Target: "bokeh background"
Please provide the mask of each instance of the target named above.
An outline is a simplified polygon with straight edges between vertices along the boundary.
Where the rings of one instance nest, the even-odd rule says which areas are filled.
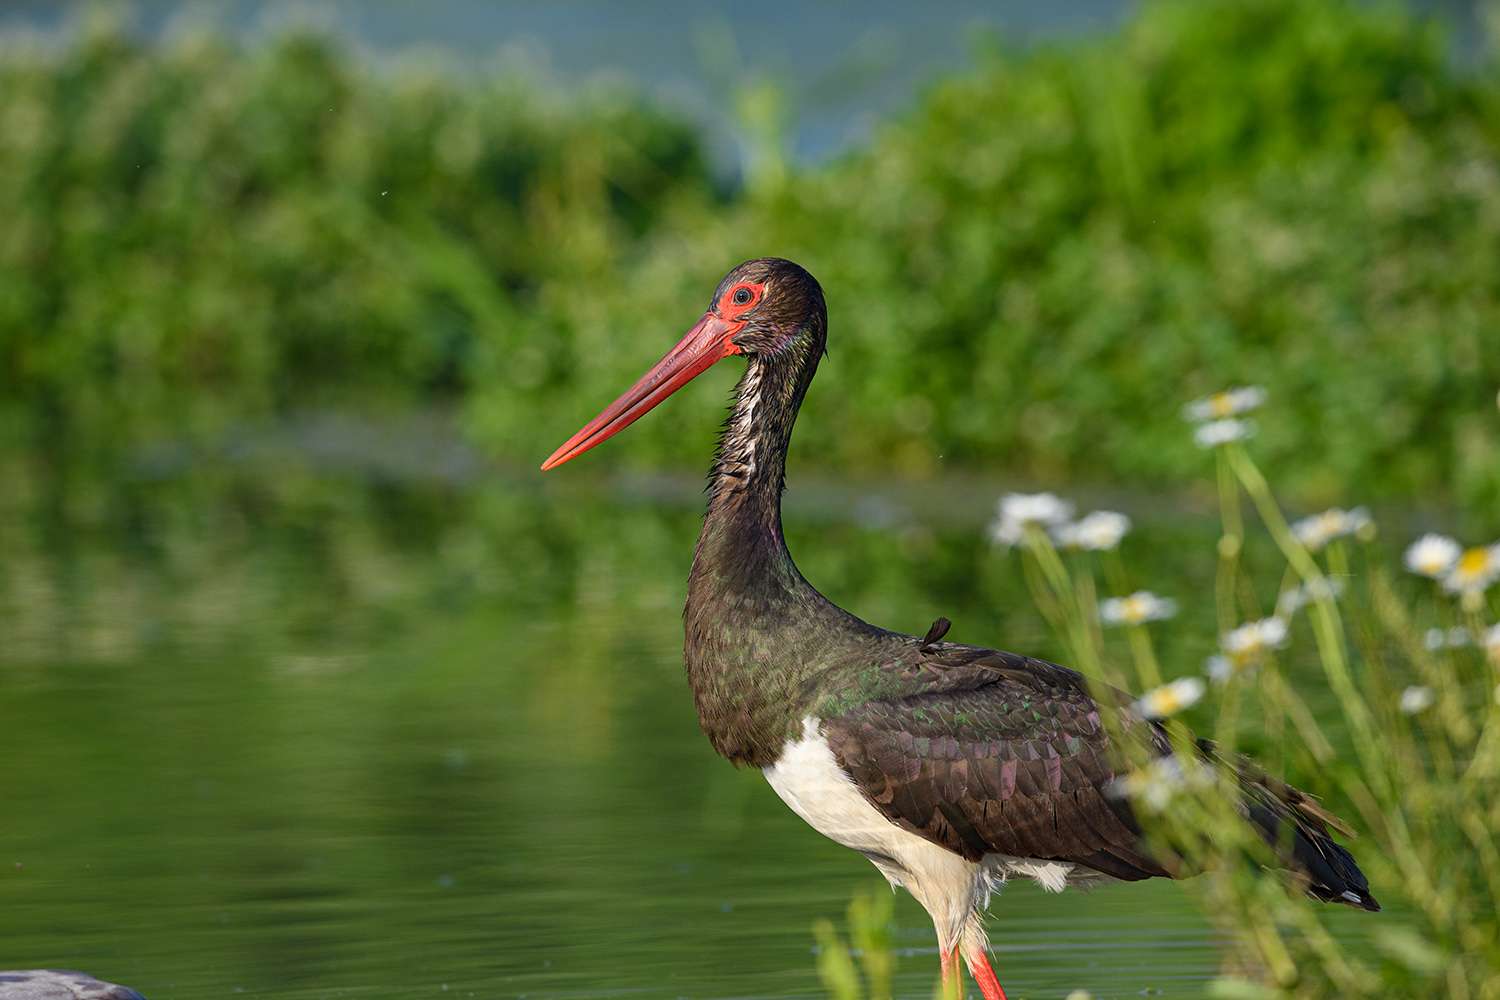
[[[788,536],[808,578],[862,617],[917,633],[945,613],[957,639],[1060,655],[982,526],[1001,490],[1040,486],[1126,509],[1141,527],[1126,549],[1144,578],[1186,605],[1163,659],[1196,665],[1211,648],[1214,570],[1211,468],[1181,419],[1184,401],[1234,383],[1267,387],[1255,449],[1293,511],[1368,502],[1388,526],[1500,531],[1500,11],[1481,2],[1409,6],[1294,0],[899,5],[506,4],[430,3],[9,5],[0,8],[0,766],[0,932],[4,964],[82,967],[160,996],[371,994],[742,996],[817,995],[810,924],[877,876],[800,826],[759,781],[715,760],[696,730],[680,666],[680,605],[712,439],[734,372],[716,370],[598,453],[542,478],[535,465],[676,340],[727,268],[747,256],[787,255],[817,274],[829,296],[832,351],[806,404],[789,469]],[[1002,979],[1024,996],[1198,993],[1217,968],[1213,937],[1178,887],[1153,885],[1077,900],[1013,886],[995,909]],[[903,988],[925,996],[935,955],[921,910],[902,899]]]

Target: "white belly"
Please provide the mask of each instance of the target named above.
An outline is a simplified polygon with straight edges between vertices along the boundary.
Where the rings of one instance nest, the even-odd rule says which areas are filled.
[[[1048,891],[1060,891],[1071,882],[1092,881],[1099,877],[1095,872],[1078,869],[1066,862],[990,854],[978,865],[892,823],[867,800],[835,760],[816,718],[804,718],[801,737],[788,741],[778,762],[762,771],[772,787],[790,808],[821,833],[840,844],[866,854],[892,883],[905,886],[926,905],[928,896],[938,905],[984,906],[992,886],[1012,874],[1031,878]]]
[[[840,844],[866,854],[893,885],[903,885],[924,905],[944,936],[953,942],[969,915],[987,901],[990,883],[983,867],[895,825],[870,804],[837,763],[815,717],[805,718],[801,738],[788,741],[777,763],[762,770],[769,783],[787,805],[817,831]]]

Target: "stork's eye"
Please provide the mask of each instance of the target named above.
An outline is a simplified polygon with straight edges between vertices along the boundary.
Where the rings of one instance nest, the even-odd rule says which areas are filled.
[[[733,293],[732,300],[735,305],[747,305],[752,299],[752,291],[747,287],[742,286]]]

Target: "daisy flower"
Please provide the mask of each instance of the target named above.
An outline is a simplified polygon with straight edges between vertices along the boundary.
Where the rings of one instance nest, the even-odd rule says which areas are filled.
[[[1298,611],[1315,602],[1326,598],[1331,600],[1336,599],[1343,593],[1344,587],[1343,580],[1324,577],[1290,589],[1282,593],[1278,599],[1276,609],[1276,617],[1283,619],[1289,618]]]
[[[1221,641],[1221,654],[1210,657],[1205,670],[1214,681],[1222,682],[1235,672],[1256,665],[1272,651],[1285,645],[1287,638],[1287,626],[1284,619],[1275,616],[1242,625],[1226,634]]]
[[[1160,597],[1149,591],[1138,591],[1128,596],[1107,598],[1100,605],[1100,614],[1102,622],[1107,625],[1140,625],[1147,622],[1163,620],[1173,617],[1177,611],[1176,601]]]
[[[1025,536],[1026,528],[1032,526],[1047,528],[1067,521],[1073,513],[1073,505],[1051,493],[1027,494],[1012,493],[1004,495],[1000,500],[997,509],[997,516],[991,527],[991,537],[997,543],[1008,546],[1018,545]]]
[[[1254,435],[1254,424],[1248,421],[1231,418],[1214,420],[1200,425],[1194,430],[1194,439],[1200,448],[1208,449],[1247,439]]]
[[[1121,513],[1110,511],[1094,511],[1075,522],[1057,525],[1052,531],[1054,539],[1059,546],[1090,551],[1104,551],[1116,548],[1131,526],[1129,517]]]
[[[1450,592],[1465,595],[1479,595],[1500,577],[1500,544],[1470,548],[1464,551],[1451,566],[1442,580],[1444,588]]]
[[[1460,648],[1470,644],[1471,638],[1467,628],[1460,626],[1446,629],[1436,627],[1429,628],[1424,635],[1424,647],[1431,651],[1438,651],[1447,648]]]
[[[1404,563],[1408,570],[1414,573],[1436,579],[1444,575],[1458,560],[1462,550],[1458,543],[1450,537],[1429,532],[1408,547],[1404,555]]]
[[[1205,786],[1213,780],[1209,769],[1194,761],[1185,769],[1174,755],[1156,758],[1142,768],[1116,778],[1108,785],[1108,793],[1117,798],[1127,798],[1141,803],[1154,812],[1162,812],[1178,792],[1188,788]]]
[[[1298,520],[1291,526],[1294,534],[1301,543],[1311,551],[1318,551],[1337,538],[1367,533],[1373,528],[1373,522],[1366,507],[1358,507],[1347,511],[1340,508],[1333,508],[1316,515]]]
[[[1431,706],[1435,700],[1435,695],[1430,687],[1422,686],[1409,686],[1402,691],[1399,701],[1399,708],[1402,713],[1408,715],[1414,715],[1423,711]]]
[[[1221,420],[1258,408],[1266,398],[1266,391],[1260,386],[1247,386],[1227,390],[1190,402],[1184,408],[1184,416],[1191,421],[1200,422]]]
[[[1195,704],[1204,695],[1205,683],[1198,677],[1182,677],[1148,691],[1135,702],[1135,709],[1148,719],[1159,719],[1169,717]]]
[[[1287,637],[1287,627],[1284,620],[1274,616],[1243,625],[1233,630],[1224,637],[1223,648],[1228,653],[1241,656],[1259,656],[1273,649],[1279,648],[1285,644]]]

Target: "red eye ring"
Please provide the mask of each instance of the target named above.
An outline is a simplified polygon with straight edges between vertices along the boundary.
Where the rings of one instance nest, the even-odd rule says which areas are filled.
[[[762,295],[765,286],[746,283],[736,286],[725,294],[721,302],[721,311],[730,316],[736,316],[748,311],[757,305]]]

